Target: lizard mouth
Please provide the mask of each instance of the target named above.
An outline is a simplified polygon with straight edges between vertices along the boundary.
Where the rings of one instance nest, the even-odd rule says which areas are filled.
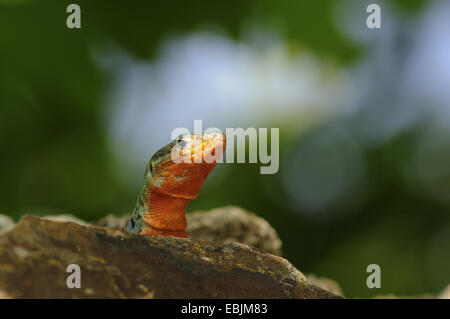
[[[174,147],[174,151],[172,153],[172,160],[177,163],[181,162],[186,163],[201,163],[205,162],[209,164],[216,163],[223,155],[226,145],[226,138],[224,134],[220,132],[207,132],[209,133],[195,134],[186,134],[182,135],[177,139],[177,143]]]

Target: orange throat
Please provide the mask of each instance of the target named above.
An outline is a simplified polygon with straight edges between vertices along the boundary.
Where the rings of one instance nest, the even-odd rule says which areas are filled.
[[[146,226],[140,233],[148,235],[170,235],[178,237],[186,237],[185,229],[186,225],[185,211],[190,199],[178,198],[167,195],[153,190],[149,192],[147,200],[149,209],[143,216]]]

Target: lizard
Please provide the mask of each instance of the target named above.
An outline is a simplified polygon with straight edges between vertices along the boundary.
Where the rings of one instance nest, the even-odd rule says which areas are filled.
[[[185,214],[187,205],[191,200],[196,198],[205,180],[222,156],[226,146],[226,136],[220,132],[209,132],[211,133],[189,134],[190,133],[180,135],[170,143],[159,150],[151,157],[145,169],[143,186],[139,194],[135,208],[125,228],[127,232],[145,235],[155,235],[172,236],[185,238],[186,219]]]

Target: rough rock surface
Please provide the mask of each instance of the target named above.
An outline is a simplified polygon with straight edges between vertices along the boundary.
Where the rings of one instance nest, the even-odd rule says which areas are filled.
[[[51,215],[40,217],[43,219],[62,222],[71,222],[86,226],[89,226],[90,224],[72,215],[68,214],[62,214],[60,215]]]
[[[0,215],[0,234],[1,234],[10,230],[14,227],[15,223],[14,223],[13,219],[8,216],[4,215]]]
[[[439,294],[438,298],[443,299],[450,299],[450,284]]]
[[[235,243],[226,245],[215,244],[210,242],[159,236],[141,236],[101,227],[80,225],[72,222],[59,222],[33,217],[24,217],[13,229],[0,235],[0,297],[25,298],[332,298],[339,297],[309,283],[304,275],[283,258],[253,250],[249,246]],[[68,289],[66,282],[69,275],[66,271],[68,264],[78,264],[81,269],[81,288]]]
[[[106,227],[112,229],[121,230],[125,229],[125,227],[131,216],[130,214],[127,214],[120,216],[109,214],[98,221],[93,223],[93,225]]]
[[[186,232],[189,237],[200,240],[206,240],[218,243],[227,244],[234,242],[244,243],[251,246],[257,250],[281,256],[281,247],[282,243],[275,230],[266,220],[235,206],[228,206],[205,212],[200,211],[187,214],[187,227]]]
[[[335,294],[343,296],[344,295],[342,289],[339,284],[335,281],[331,279],[324,277],[320,277],[313,274],[307,274],[306,276],[309,283],[316,286],[327,290]]]
[[[262,252],[267,252],[276,255],[281,256],[281,249],[282,243],[275,230],[266,220],[235,206],[228,206],[206,211],[199,211],[186,214],[187,224],[186,233],[189,238],[200,240],[208,240],[216,243],[227,244],[235,242],[243,243],[251,246],[255,249]],[[123,229],[131,216],[127,214],[119,217],[112,215],[106,216],[96,223],[97,225],[115,229]]]

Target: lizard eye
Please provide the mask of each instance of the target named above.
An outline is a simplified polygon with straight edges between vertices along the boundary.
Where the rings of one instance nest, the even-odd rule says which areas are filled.
[[[182,150],[185,147],[186,143],[186,142],[181,135],[179,138],[178,136],[177,144]]]

